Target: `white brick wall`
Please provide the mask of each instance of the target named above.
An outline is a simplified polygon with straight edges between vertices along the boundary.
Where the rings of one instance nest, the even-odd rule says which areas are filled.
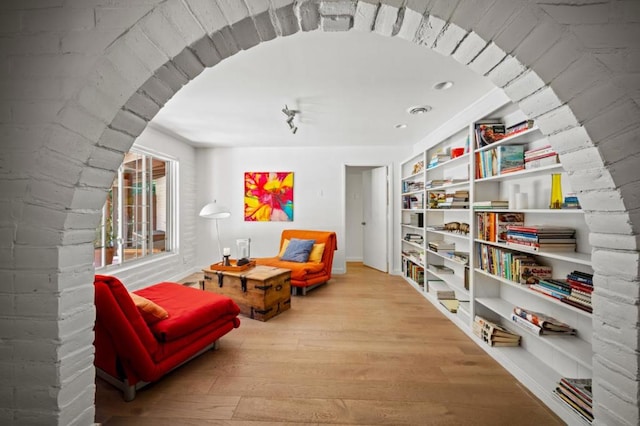
[[[640,171],[635,165],[640,153],[638,117],[640,58],[640,8],[637,1],[598,2],[587,0],[533,2],[480,0],[475,2],[419,1],[398,2],[314,1],[166,0],[5,0],[0,9],[0,57],[0,158],[14,174],[0,174],[0,235],[12,241],[0,243],[0,330],[12,332],[0,338],[0,390],[0,424],[89,424],[93,421],[93,379],[90,326],[93,318],[89,241],[112,174],[136,135],[143,131],[149,118],[191,77],[223,58],[278,35],[321,28],[328,31],[356,29],[404,38],[453,57],[506,90],[534,118],[563,156],[587,213],[596,270],[596,318],[607,318],[594,327],[596,417],[599,424],[638,424],[639,373],[637,368],[638,332],[637,298]],[[185,244],[182,251],[162,265],[124,272],[120,276],[135,287],[153,278],[166,279],[193,266],[195,244]],[[183,207],[182,242],[195,241],[196,207],[187,195]],[[614,322],[624,340],[624,349],[612,352],[600,343],[610,330]],[[183,152],[184,194],[193,194],[193,157]],[[621,371],[618,365],[635,366]],[[30,309],[36,302],[42,309]]]

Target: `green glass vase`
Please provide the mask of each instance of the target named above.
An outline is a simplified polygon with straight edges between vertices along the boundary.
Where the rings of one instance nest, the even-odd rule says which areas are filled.
[[[551,174],[551,188],[549,209],[562,209],[563,199],[561,183],[561,174]]]

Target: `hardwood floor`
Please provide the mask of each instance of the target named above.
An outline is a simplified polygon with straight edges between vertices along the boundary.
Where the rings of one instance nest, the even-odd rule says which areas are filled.
[[[117,389],[97,378],[96,421],[109,426],[124,425],[317,425],[558,425],[565,424],[401,278],[381,273],[358,264],[348,264],[348,274],[334,276],[331,281],[303,296],[293,297],[291,309],[264,323],[243,317],[241,326],[220,340],[220,350],[208,352],[170,374],[157,383],[140,390],[134,402],[125,403]]]

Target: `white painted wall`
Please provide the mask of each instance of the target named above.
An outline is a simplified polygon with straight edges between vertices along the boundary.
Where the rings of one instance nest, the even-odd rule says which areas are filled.
[[[196,201],[198,209],[214,199],[230,208],[232,217],[220,222],[220,230],[223,247],[231,247],[235,256],[235,238],[252,238],[251,257],[276,256],[279,244],[282,229],[307,229],[330,230],[337,232],[338,248],[334,258],[333,272],[337,274],[345,272],[346,250],[344,209],[345,205],[345,164],[354,165],[391,164],[408,154],[408,150],[395,147],[372,148],[350,147],[329,147],[325,148],[231,148],[197,149],[196,159],[197,181],[197,192]],[[243,208],[244,174],[248,171],[294,171],[294,222],[244,222]],[[214,222],[200,219],[197,225],[198,265],[205,266],[214,262],[217,253]]]
[[[178,211],[179,231],[178,246],[174,252],[148,259],[122,265],[116,265],[107,267],[99,272],[116,276],[130,289],[137,289],[161,281],[175,280],[183,278],[196,270],[196,243],[195,238],[197,213],[195,202],[195,149],[183,141],[162,132],[148,125],[134,143],[134,147],[139,147],[162,156],[177,160],[179,164],[178,188],[179,198],[177,202],[179,207]]]

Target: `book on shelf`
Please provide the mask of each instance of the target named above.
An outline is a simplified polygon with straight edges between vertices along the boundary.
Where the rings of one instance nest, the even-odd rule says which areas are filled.
[[[520,249],[529,250],[537,252],[541,251],[552,252],[576,252],[576,243],[547,243],[543,244],[519,241],[507,240],[506,244],[510,247],[516,249]]]
[[[512,231],[525,233],[529,233],[539,235],[556,235],[563,236],[567,235],[572,236],[575,234],[575,229],[569,227],[549,225],[512,225],[508,227],[508,231]]]
[[[576,334],[577,330],[569,325],[543,313],[537,312],[517,306],[515,306],[513,312],[517,315],[542,329],[542,334]]]
[[[573,410],[577,414],[582,418],[588,423],[592,423],[594,418],[592,414],[577,404],[566,395],[563,391],[558,388],[556,388],[553,392],[555,396]]]
[[[537,158],[525,159],[524,168],[528,170],[543,167],[554,165],[559,163],[557,154],[554,154]]]
[[[534,284],[529,286],[529,290],[530,289],[553,298],[561,300],[565,299],[568,295],[564,292],[556,291],[538,284]]]
[[[472,205],[475,208],[481,209],[496,208],[508,208],[509,204],[507,200],[486,200],[484,201],[474,201]]]
[[[492,346],[518,346],[520,343],[521,337],[518,333],[514,333],[495,322],[486,319],[476,314],[472,327],[473,333],[483,341]]]
[[[459,306],[459,302],[456,298],[452,298],[450,299],[440,299],[439,302],[442,305],[450,312],[454,313],[458,313],[457,312]]]
[[[496,154],[497,161],[496,174],[500,175],[503,174],[524,169],[524,145],[504,145],[496,148]]]
[[[437,273],[444,274],[453,274],[454,270],[444,265],[430,264],[428,264],[428,269],[429,269]]]
[[[429,249],[435,252],[444,251],[451,251],[455,250],[455,244],[454,242],[444,241],[429,241],[428,243]]]
[[[484,120],[476,122],[475,127],[476,147],[481,148],[504,138],[506,133],[506,129],[504,124],[496,120]]]
[[[512,312],[511,319],[519,328],[524,330],[535,335],[542,335],[542,328],[530,322],[516,314]]]
[[[592,379],[588,378],[573,378],[563,377],[560,381],[560,385],[576,393],[582,399],[587,402],[592,403]]]
[[[521,284],[537,284],[541,278],[551,278],[553,268],[549,266],[533,264],[534,265],[525,264],[519,266],[519,273],[517,276]]]
[[[478,237],[486,241],[495,242],[506,242],[508,234],[508,226],[513,225],[524,225],[524,213],[510,212],[498,213],[500,212],[476,212],[478,235]]]
[[[529,119],[522,121],[508,127],[507,127],[505,131],[507,136],[511,136],[520,133],[529,129],[533,128],[534,123],[534,119]]]
[[[546,144],[546,145],[535,148],[533,148],[525,150],[524,155],[525,159],[528,158],[533,158],[551,154],[556,154],[556,152],[552,147],[550,144]]]
[[[562,377],[554,391],[555,396],[561,400],[571,408],[584,419],[588,422],[593,422],[592,380],[590,379],[582,379],[568,378]]]

